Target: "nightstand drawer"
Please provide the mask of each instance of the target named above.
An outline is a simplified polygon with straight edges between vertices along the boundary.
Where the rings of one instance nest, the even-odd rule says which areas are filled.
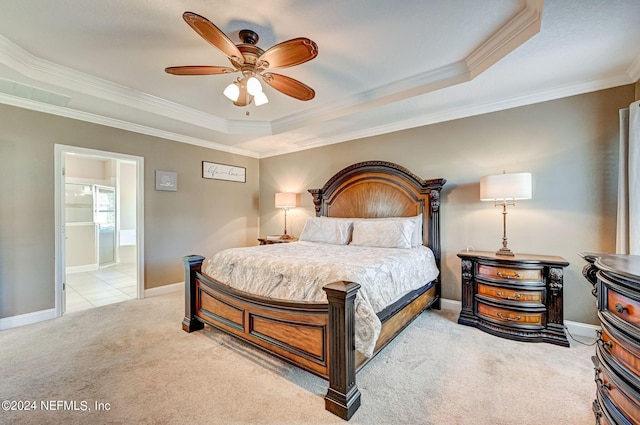
[[[544,290],[528,290],[510,289],[502,287],[497,287],[480,283],[477,283],[477,295],[501,301],[510,301],[520,303],[528,303],[544,305]]]
[[[477,301],[476,304],[478,316],[505,325],[513,327],[539,328],[541,329],[545,327],[545,312],[534,312],[522,311],[496,307],[485,304],[481,302]]]
[[[611,288],[607,287],[607,304],[606,308],[611,314],[624,321],[640,329],[640,302],[637,301],[617,292]]]
[[[515,267],[507,267],[491,266],[482,264],[478,264],[478,276],[496,280],[508,281],[535,282],[542,282],[542,269],[526,269]]]

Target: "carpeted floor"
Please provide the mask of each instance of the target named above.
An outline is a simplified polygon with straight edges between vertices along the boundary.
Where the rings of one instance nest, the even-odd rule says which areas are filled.
[[[293,424],[342,424],[346,423],[324,410],[325,381],[266,355],[210,328],[190,334],[181,331],[183,305],[182,292],[120,303],[67,315],[58,319],[0,332],[0,401],[8,400],[10,408],[31,409],[19,411],[0,410],[0,424]],[[576,344],[569,348],[504,340],[456,323],[457,314],[450,311],[426,311],[375,359],[358,374],[357,381],[362,393],[362,405],[349,423],[361,425],[380,424],[486,425],[594,424],[591,405],[595,392],[591,359],[595,348]]]

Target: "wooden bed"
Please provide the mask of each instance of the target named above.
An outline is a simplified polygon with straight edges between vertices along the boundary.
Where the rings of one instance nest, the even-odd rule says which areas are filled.
[[[361,395],[356,383],[356,374],[370,359],[354,349],[355,296],[360,286],[357,282],[333,282],[325,285],[328,303],[288,302],[262,297],[236,290],[211,278],[202,272],[203,256],[193,255],[183,258],[185,269],[185,317],[181,325],[187,333],[203,328],[205,324],[218,328],[301,368],[328,380],[329,386],[325,399],[325,408],[347,421],[360,406]],[[440,210],[440,191],[446,179],[422,180],[400,165],[382,161],[368,161],[349,166],[336,174],[320,189],[309,190],[313,197],[317,216],[340,217],[408,217],[423,213],[424,242],[433,252],[439,270],[441,254],[439,214]],[[427,307],[440,308],[440,277],[410,293],[378,314],[382,324],[382,329],[374,351],[374,356],[382,349]]]

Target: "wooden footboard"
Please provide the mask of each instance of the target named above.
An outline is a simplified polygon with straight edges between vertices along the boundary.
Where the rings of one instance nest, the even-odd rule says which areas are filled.
[[[203,274],[201,270],[204,257],[192,255],[183,258],[185,269],[185,317],[182,323],[183,330],[190,332],[200,329],[207,324],[234,335],[247,342],[303,369],[329,380],[329,387],[325,400],[325,408],[344,419],[349,419],[360,405],[360,393],[355,382],[356,369],[355,344],[355,315],[354,300],[360,284],[349,282],[335,282],[324,286],[329,303],[289,302],[265,298],[235,290]]]

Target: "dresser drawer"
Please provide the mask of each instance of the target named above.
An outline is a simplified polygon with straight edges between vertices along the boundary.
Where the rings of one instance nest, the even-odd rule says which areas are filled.
[[[506,301],[520,303],[526,303],[543,305],[545,301],[544,296],[544,290],[529,290],[511,289],[478,283],[477,286],[477,295],[501,301]]]
[[[476,305],[477,313],[479,317],[508,326],[518,328],[518,327],[527,328],[537,328],[541,329],[545,327],[545,315],[544,311],[540,312],[534,312],[522,311],[505,308],[497,307],[485,304],[477,300]]]
[[[506,281],[513,281],[542,283],[542,269],[528,269],[516,267],[492,266],[482,264],[478,264],[477,275],[481,277],[497,280]]]
[[[606,309],[613,315],[637,328],[640,328],[640,302],[630,298],[620,293],[609,287],[607,287],[607,302]]]
[[[599,373],[596,377],[596,382],[598,382],[598,391],[601,393],[604,400],[608,399],[623,416],[631,423],[635,425],[640,425],[640,406],[638,403],[640,396],[636,391],[614,374],[607,364],[600,359],[600,364]]]
[[[617,362],[625,371],[631,375],[628,379],[632,381],[636,381],[636,385],[640,387],[640,359],[640,347],[637,342],[632,340],[619,331],[614,327],[610,325],[603,319],[600,324],[602,324],[599,345],[604,352],[611,356],[611,362]]]

